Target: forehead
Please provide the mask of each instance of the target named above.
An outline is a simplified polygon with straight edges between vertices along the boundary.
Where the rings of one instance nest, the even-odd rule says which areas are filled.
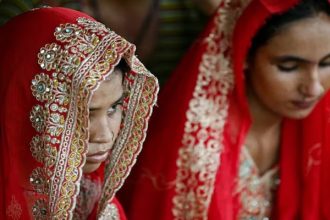
[[[275,36],[271,38],[265,46],[264,49],[268,49],[270,52],[274,52],[278,54],[286,54],[297,55],[302,56],[309,59],[315,59],[327,55],[330,51],[330,19],[327,15],[321,14],[314,17],[304,19],[293,22],[283,27]]]
[[[109,77],[100,83],[99,87],[95,90],[93,94],[91,99],[90,106],[96,106],[107,105],[111,104],[116,101],[122,96],[123,92],[123,85],[122,83],[123,79],[123,75],[120,70],[115,70]]]

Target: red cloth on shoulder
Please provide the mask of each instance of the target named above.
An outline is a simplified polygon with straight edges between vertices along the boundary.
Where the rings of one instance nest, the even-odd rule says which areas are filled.
[[[282,12],[294,6],[299,1],[253,0],[244,11],[237,22],[232,37],[232,62],[234,81],[233,89],[226,94],[219,93],[216,97],[220,97],[219,102],[225,101],[229,107],[218,112],[218,116],[214,116],[212,111],[219,109],[207,102],[198,103],[193,100],[206,100],[215,93],[213,89],[213,83],[222,72],[230,69],[222,69],[226,63],[212,62],[222,56],[227,56],[228,50],[220,54],[222,38],[227,32],[223,30],[213,30],[222,27],[220,22],[227,14],[225,6],[221,3],[218,10],[203,32],[184,57],[161,92],[158,106],[152,118],[144,149],[137,164],[120,193],[120,199],[123,203],[129,219],[138,220],[200,219],[219,220],[236,220],[239,204],[238,198],[234,194],[235,180],[238,173],[238,157],[244,140],[251,122],[245,92],[243,66],[248,49],[256,32],[272,14]],[[307,119],[297,121],[284,119],[280,152],[280,184],[276,197],[274,212],[275,219],[287,220],[298,219],[306,220],[319,219],[330,219],[330,168],[330,96],[328,92]],[[218,142],[213,145],[199,145],[212,136],[191,135],[191,130],[198,129],[201,124],[209,121],[203,121],[195,127],[189,127],[187,122],[201,118],[211,120],[222,117],[224,112],[227,114]],[[212,41],[213,35],[219,33],[220,38],[212,47],[214,56],[207,50],[208,42]],[[211,167],[200,167],[204,164],[212,165],[212,160],[216,161],[217,156],[220,162],[214,173]],[[220,152],[210,153],[210,146],[217,146],[222,145]],[[208,177],[216,180],[210,185],[201,185]],[[190,114],[189,109],[200,107],[201,113]],[[192,178],[194,168],[209,171],[196,173],[196,179]],[[203,118],[204,108],[208,108],[209,118]],[[196,99],[196,94],[204,94],[200,99]],[[214,78],[214,81],[207,81],[207,77]],[[185,178],[191,181],[186,182],[180,181]],[[183,144],[186,137],[191,139]],[[208,202],[198,198],[208,198]],[[201,82],[208,82],[208,84],[197,84]],[[200,93],[201,89],[206,92]],[[201,190],[196,193],[195,189]],[[204,197],[203,193],[209,194]],[[177,196],[182,193],[182,197]]]

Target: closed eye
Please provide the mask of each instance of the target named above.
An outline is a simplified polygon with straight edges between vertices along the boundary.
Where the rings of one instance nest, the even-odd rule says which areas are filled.
[[[300,57],[289,55],[286,55],[282,56],[277,56],[272,58],[272,63],[277,67],[279,71],[284,72],[293,72],[299,69],[300,65],[302,65],[308,61]]]
[[[284,72],[291,72],[297,70],[299,67],[298,63],[294,61],[289,61],[287,62],[283,62],[279,64],[277,64],[277,68],[281,71]]]

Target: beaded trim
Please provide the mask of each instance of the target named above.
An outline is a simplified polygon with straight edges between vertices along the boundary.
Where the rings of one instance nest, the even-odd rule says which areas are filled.
[[[38,57],[38,63],[42,71],[33,78],[31,85],[32,94],[39,103],[33,107],[30,113],[30,119],[33,127],[37,133],[31,140],[30,147],[33,157],[43,165],[35,168],[30,177],[30,182],[34,189],[39,195],[32,208],[32,214],[37,219],[71,219],[77,196],[79,192],[79,184],[82,174],[82,168],[86,156],[88,136],[88,104],[92,91],[97,88],[100,82],[110,74],[121,58],[125,58],[132,71],[137,70],[133,65],[140,66],[144,71],[132,73],[132,77],[136,75],[150,82],[150,90],[152,94],[142,95],[145,90],[144,85],[136,92],[145,100],[142,111],[146,109],[147,113],[137,115],[145,118],[135,118],[135,114],[130,116],[132,121],[139,119],[146,125],[158,91],[157,81],[142,65],[134,56],[135,47],[100,23],[84,18],[78,18],[76,24],[63,24],[56,28],[54,33],[57,43],[47,44],[41,48]],[[116,158],[124,158],[134,160],[141,147],[143,137],[135,140],[136,148],[128,157],[122,149],[130,146],[118,146]],[[108,202],[112,198],[114,191],[121,185],[116,185],[112,188],[107,186],[104,191]],[[124,173],[123,178],[127,176],[132,165],[126,161],[125,167],[117,168]],[[127,136],[135,125],[131,123],[131,127],[126,129],[126,133],[121,131],[122,137]],[[108,173],[122,164],[110,163],[111,169],[107,168]],[[127,112],[131,107],[131,100],[127,98],[126,102]],[[106,178],[112,177],[107,173],[106,174]],[[133,86],[135,81],[131,81]]]
[[[114,203],[109,203],[111,204],[107,204],[106,208],[104,210],[100,215],[98,219],[101,220],[120,220],[120,215],[118,209]]]

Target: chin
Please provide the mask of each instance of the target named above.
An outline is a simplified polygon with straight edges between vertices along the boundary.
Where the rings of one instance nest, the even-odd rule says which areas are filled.
[[[283,115],[286,117],[291,119],[300,120],[305,118],[309,116],[311,113],[313,109],[314,108],[310,109],[309,109],[297,111],[287,114]]]
[[[86,163],[83,167],[83,173],[91,173],[95,171],[100,167],[101,163]]]

